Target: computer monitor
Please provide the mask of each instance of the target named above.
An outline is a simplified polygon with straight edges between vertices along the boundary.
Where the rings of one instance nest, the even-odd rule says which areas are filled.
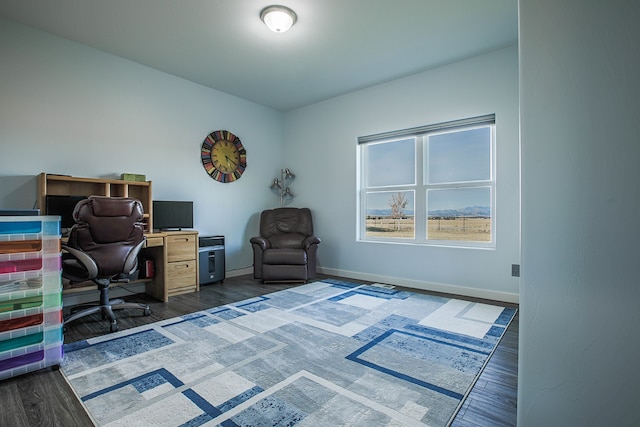
[[[154,229],[162,230],[181,229],[189,229],[193,228],[193,201],[167,201],[153,200],[153,225]]]
[[[56,215],[61,217],[60,226],[63,234],[75,224],[75,221],[73,217],[73,212],[76,205],[79,201],[88,198],[85,196],[55,195],[47,195],[45,198],[45,215]]]

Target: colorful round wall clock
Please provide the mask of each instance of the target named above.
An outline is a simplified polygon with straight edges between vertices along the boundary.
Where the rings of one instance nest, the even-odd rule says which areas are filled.
[[[201,152],[201,157],[204,169],[214,180],[224,183],[234,182],[240,178],[246,169],[246,150],[237,136],[230,132],[225,130],[218,130],[209,134],[202,143]]]

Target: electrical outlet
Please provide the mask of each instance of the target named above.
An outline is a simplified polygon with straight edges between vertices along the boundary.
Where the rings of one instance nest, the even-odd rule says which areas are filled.
[[[511,269],[512,267],[511,275],[514,277],[520,277],[520,265],[518,264],[512,264]]]

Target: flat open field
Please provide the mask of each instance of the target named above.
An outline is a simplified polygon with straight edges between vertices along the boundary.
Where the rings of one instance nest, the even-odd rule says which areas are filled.
[[[454,218],[452,219],[432,219],[428,221],[428,233],[429,239],[446,240],[473,241],[484,241],[489,242],[491,239],[491,218]],[[367,219],[366,227],[367,233],[367,237],[383,237],[414,238],[414,230],[413,219],[406,219],[396,220],[388,218],[382,218],[380,219]]]

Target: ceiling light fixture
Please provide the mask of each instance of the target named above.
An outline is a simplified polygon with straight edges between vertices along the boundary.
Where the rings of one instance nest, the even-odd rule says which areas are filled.
[[[260,18],[271,31],[278,33],[283,33],[290,29],[295,23],[297,19],[297,16],[294,11],[287,7],[280,5],[272,5],[263,9],[260,14]]]

